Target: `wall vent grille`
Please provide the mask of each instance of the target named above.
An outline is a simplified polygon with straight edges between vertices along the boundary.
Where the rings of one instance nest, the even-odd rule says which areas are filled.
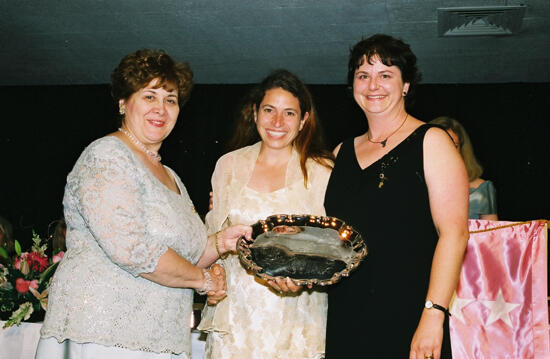
[[[478,36],[511,35],[520,31],[523,19],[526,9],[525,5],[517,5],[512,6],[461,7],[445,8],[438,8],[438,36]]]

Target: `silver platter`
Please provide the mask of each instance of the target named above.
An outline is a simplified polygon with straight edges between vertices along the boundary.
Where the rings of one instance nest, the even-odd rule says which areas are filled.
[[[338,218],[323,216],[278,214],[259,221],[252,225],[252,241],[248,241],[243,236],[237,243],[237,252],[244,267],[251,271],[257,276],[265,280],[271,280],[277,277],[288,277],[301,286],[311,284],[324,286],[336,283],[343,277],[348,276],[360,263],[367,253],[367,246],[358,232]]]

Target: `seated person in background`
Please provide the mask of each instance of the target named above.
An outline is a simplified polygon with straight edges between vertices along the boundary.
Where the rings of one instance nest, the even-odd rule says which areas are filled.
[[[0,216],[0,247],[4,249],[7,255],[9,255],[13,252],[14,248],[13,228],[10,222],[6,219]],[[1,255],[0,258],[1,261]]]
[[[66,235],[66,224],[64,219],[63,218],[59,220],[58,220],[55,228],[52,240],[52,251],[54,254],[62,251],[66,251],[65,237]]]
[[[469,199],[469,219],[498,220],[497,212],[496,193],[495,187],[491,181],[480,178],[483,169],[475,157],[472,144],[467,133],[464,128],[457,120],[444,116],[433,119],[430,123],[439,125],[445,129],[452,138],[464,161],[468,173],[470,190]]]

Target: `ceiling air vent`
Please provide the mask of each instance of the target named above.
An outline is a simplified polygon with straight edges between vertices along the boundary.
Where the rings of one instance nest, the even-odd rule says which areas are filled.
[[[522,22],[526,9],[526,5],[519,5],[515,6],[498,6],[466,7],[438,8],[438,36],[476,36],[499,35],[510,35],[516,33],[520,30]]]

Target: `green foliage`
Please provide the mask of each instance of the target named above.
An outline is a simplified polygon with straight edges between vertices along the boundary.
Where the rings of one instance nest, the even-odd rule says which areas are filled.
[[[27,303],[22,304],[10,317],[6,322],[3,327],[3,329],[7,328],[14,325],[19,325],[21,321],[29,319],[31,315],[34,311],[34,309],[31,303],[25,302]]]
[[[16,239],[14,243],[15,249],[15,253],[16,251],[17,256],[21,256],[22,251],[21,246],[17,240]]]

